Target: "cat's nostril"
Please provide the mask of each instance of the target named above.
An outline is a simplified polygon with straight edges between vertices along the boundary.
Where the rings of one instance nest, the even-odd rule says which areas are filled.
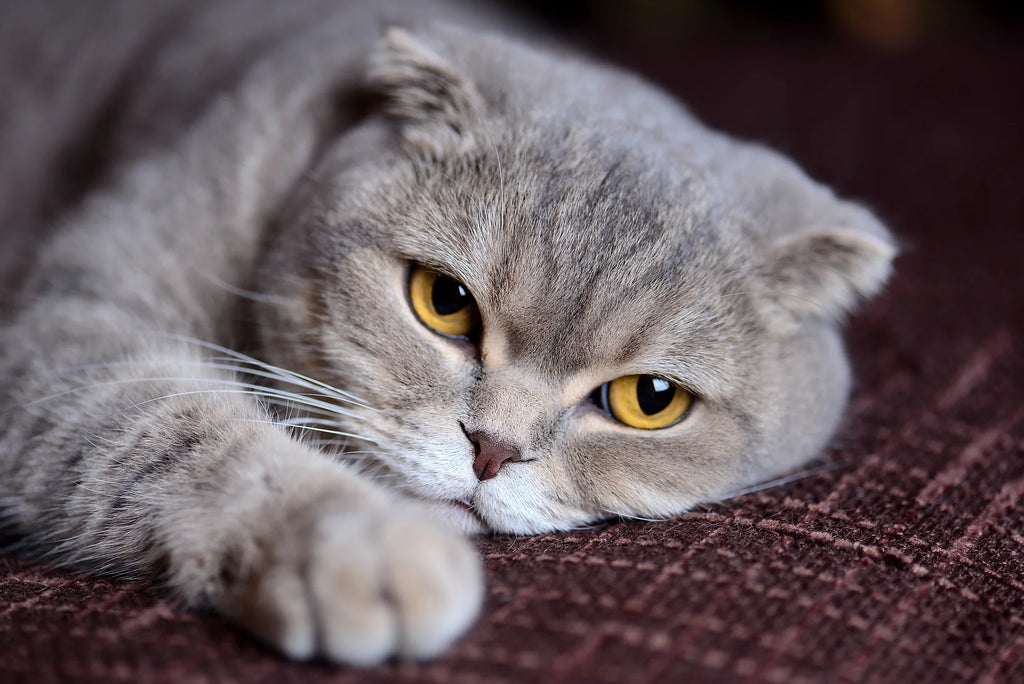
[[[523,460],[520,451],[516,448],[502,443],[485,433],[479,432],[467,433],[467,436],[474,446],[475,452],[473,467],[474,473],[480,481],[488,480],[496,476],[503,466],[509,462],[519,462]]]

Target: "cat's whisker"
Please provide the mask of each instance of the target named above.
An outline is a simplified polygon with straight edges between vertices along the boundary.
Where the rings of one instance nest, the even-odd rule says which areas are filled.
[[[314,423],[308,423],[304,421],[288,420],[273,420],[272,423],[280,427],[299,432],[309,432],[333,430],[342,430],[344,433],[344,426],[338,424],[338,422],[325,420]]]
[[[484,126],[482,130],[493,150],[498,170],[499,178],[499,196],[500,200],[499,215],[499,228],[504,232],[504,224],[507,211],[503,170],[501,162],[499,150],[494,140],[486,126]]]
[[[321,391],[326,395],[348,402],[356,404],[368,410],[377,410],[367,402],[353,394],[316,379],[297,372],[268,363],[251,356],[224,346],[186,335],[156,331],[133,331],[120,331],[122,334],[172,340],[222,354],[246,366],[244,373],[255,374],[251,367],[258,368],[262,371],[269,374],[269,378]]]
[[[319,400],[312,397],[245,382],[214,378],[168,376],[164,377],[153,377],[133,378],[103,381],[69,389],[28,402],[25,407],[32,406],[78,392],[106,387],[158,382],[193,382],[199,385],[220,385],[238,389],[219,389],[197,390],[192,393],[206,393],[247,394],[261,398],[265,397],[282,400],[287,403],[325,411],[332,415],[338,415],[363,420],[367,418],[363,416],[343,409],[332,403]],[[157,399],[164,399],[175,395],[166,395]]]
[[[219,352],[235,359],[262,369],[269,372],[282,374],[277,377],[285,377],[293,379],[297,385],[307,383],[313,387],[318,388],[329,395],[344,398],[365,408],[375,410],[366,401],[351,393],[334,387],[329,384],[294,371],[269,364],[250,356],[223,346],[186,336],[170,334],[164,334],[169,338],[192,344],[210,350]]]
[[[302,387],[314,391],[317,395],[341,400],[345,403],[350,403],[371,410],[375,410],[369,406],[353,400],[341,392],[322,383],[318,384],[301,379],[296,379],[296,375],[288,371],[274,367],[275,371],[257,370],[227,363],[215,362],[192,362],[188,365],[194,365],[205,368],[235,372]],[[329,387],[329,391],[324,390]]]
[[[371,477],[376,481],[380,482],[384,482],[389,480],[398,482],[398,486],[391,486],[391,490],[406,494],[413,494],[401,486],[405,484],[405,481],[400,474],[391,472],[380,472],[374,465],[359,461],[348,461],[347,464],[355,469],[359,475]]]
[[[281,381],[314,390],[319,389],[304,382],[296,382],[288,377],[282,378],[279,374],[269,373],[231,364],[206,361],[176,361],[158,362],[154,361],[146,365],[170,365],[205,368],[215,370],[222,370],[274,380]],[[90,364],[53,371],[54,374],[62,374],[74,371],[111,369],[109,368],[141,366],[140,362],[112,362],[103,364]],[[345,403],[350,403],[372,411],[376,409],[352,401],[345,397],[338,397],[333,394],[317,392],[312,395],[301,395],[288,393],[292,396],[317,396],[329,399],[340,399]],[[180,378],[184,380],[200,380],[207,382],[229,383],[236,381],[214,378]],[[287,390],[268,387],[267,391],[287,392]],[[337,413],[344,410],[339,407],[338,411],[331,411]],[[345,413],[344,415],[354,415]]]
[[[767,481],[748,487],[733,491],[721,497],[721,501],[725,501],[761,491],[785,485],[823,473],[839,469],[847,466],[848,464],[844,462],[837,462],[824,464],[818,467],[807,469],[793,473],[783,477]]]
[[[260,394],[247,390],[232,390],[214,389],[212,390],[193,390],[165,395],[149,399],[145,401],[133,404],[133,409],[153,401],[163,400],[175,397],[210,393],[245,394],[255,395],[260,398]],[[313,428],[304,428],[300,425],[296,425],[295,428],[324,432],[340,436],[357,438],[367,442],[377,443],[376,438],[338,430],[329,430]],[[291,410],[295,409],[295,398],[291,397],[290,401],[279,403]],[[327,420],[321,422],[327,425],[338,425],[337,421]],[[278,425],[278,421],[249,421],[253,422],[263,422]],[[337,412],[324,412],[325,415],[337,414]],[[303,419],[295,418],[296,422]]]
[[[290,413],[301,407],[305,413],[317,414],[325,418],[317,418],[309,416],[292,416],[281,422],[283,427],[292,427],[304,433],[322,433],[345,437],[345,443],[340,445],[340,450],[344,451],[350,438],[358,439],[365,442],[378,443],[373,437],[330,428],[339,427],[335,417],[340,416],[362,419],[363,417],[340,408],[332,403],[325,402],[303,395],[253,384],[219,379],[174,377],[176,378],[146,378],[123,380],[117,383],[146,382],[169,380],[202,383],[214,383],[240,389],[225,390],[221,388],[204,390],[197,390],[154,398],[149,401],[169,398],[186,394],[211,393],[239,393],[252,395],[271,405],[284,409]],[[213,364],[205,362],[196,362],[192,364],[223,368],[224,364]],[[85,387],[93,387],[109,383],[95,383]],[[141,404],[134,404],[136,408]]]
[[[296,414],[295,413],[299,408],[294,401],[290,401],[268,397],[261,397],[261,401],[265,404],[274,408],[275,412],[286,411],[292,412],[293,418]],[[314,408],[309,406],[302,406],[302,413],[314,415],[323,416],[330,418],[339,415],[337,411],[332,411]],[[361,420],[366,420],[366,418],[357,415],[353,416]]]
[[[603,519],[591,522],[577,524],[575,525],[570,525],[560,526],[560,529],[568,531],[580,531],[594,529],[606,525],[609,520]]]
[[[315,433],[320,433],[353,438],[370,442],[376,444],[377,440],[371,437],[347,432],[340,430],[333,430],[326,428],[315,427],[299,425],[291,425],[275,421],[247,419],[236,419],[237,422],[274,425],[302,430]]]
[[[343,454],[346,458],[350,456],[369,457],[374,457],[385,456],[387,452],[372,450],[346,450]]]
[[[320,418],[309,416],[297,415],[290,417],[283,417],[278,420],[278,424],[290,426],[309,425],[338,425],[338,421],[327,418]]]
[[[621,519],[646,522],[662,522],[669,519],[671,516],[644,516],[632,513],[624,513],[606,509],[604,512]]]
[[[349,449],[352,440],[348,437],[341,439],[317,438],[309,433],[301,433],[298,437],[302,439],[304,443],[312,447],[323,450],[331,449],[336,451],[333,454],[347,459],[351,457],[368,458],[386,456],[387,452],[375,449]]]
[[[254,302],[272,304],[280,306],[286,305],[289,301],[285,297],[256,292],[235,286],[222,280],[215,275],[207,272],[200,272],[200,276],[209,282],[231,294]]]

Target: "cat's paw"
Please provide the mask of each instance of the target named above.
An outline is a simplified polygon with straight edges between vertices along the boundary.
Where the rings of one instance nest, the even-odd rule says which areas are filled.
[[[469,626],[479,610],[482,596],[482,575],[478,559],[468,541],[418,516],[413,509],[397,508],[384,510],[329,512],[314,524],[301,553],[291,551],[273,554],[273,560],[227,594],[222,610],[252,632],[297,660],[319,656],[341,663],[369,666],[394,656],[404,659],[421,659],[436,656]],[[296,548],[295,540],[281,539],[282,550]]]

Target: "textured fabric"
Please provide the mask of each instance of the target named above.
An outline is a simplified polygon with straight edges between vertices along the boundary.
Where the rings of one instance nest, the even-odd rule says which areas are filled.
[[[495,537],[478,541],[487,567],[489,599],[479,623],[443,658],[424,665],[395,664],[366,671],[287,662],[210,615],[182,612],[153,588],[51,570],[21,559],[0,557],[0,681],[492,682],[819,681],[1024,681],[1024,160],[1024,42],[1017,35],[983,35],[886,57],[804,39],[686,45],[666,58],[604,45],[680,95],[713,125],[775,145],[799,159],[812,173],[873,206],[902,237],[905,252],[889,291],[851,322],[850,338],[859,383],[846,422],[833,446],[800,480],[734,498],[667,522],[620,522],[586,530],[528,538]]]

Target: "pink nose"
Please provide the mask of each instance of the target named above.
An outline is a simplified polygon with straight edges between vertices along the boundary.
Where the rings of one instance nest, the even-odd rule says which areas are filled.
[[[515,448],[497,441],[486,433],[476,432],[466,434],[475,447],[475,455],[473,467],[474,473],[480,481],[488,480],[496,476],[503,466],[509,462],[519,462],[523,460],[519,450]]]

